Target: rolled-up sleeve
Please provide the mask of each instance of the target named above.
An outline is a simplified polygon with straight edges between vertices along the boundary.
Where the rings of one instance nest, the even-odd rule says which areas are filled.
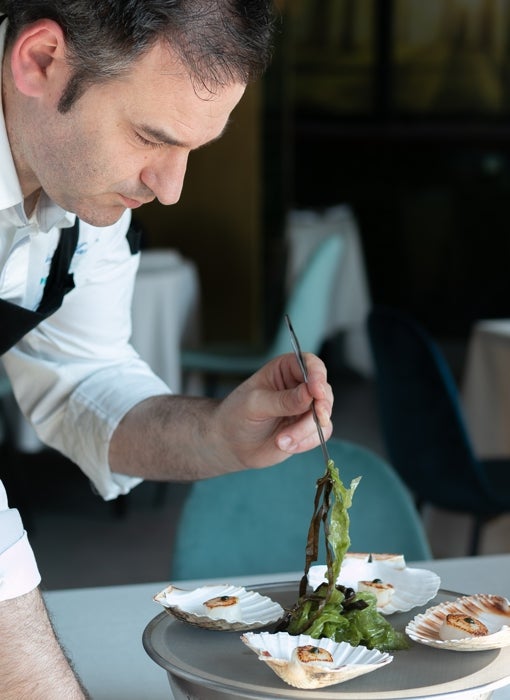
[[[130,491],[141,479],[111,472],[108,462],[108,453],[111,436],[123,416],[138,403],[152,396],[171,393],[170,389],[141,359],[129,343],[131,332],[131,303],[139,256],[131,253],[126,237],[126,226],[121,223],[103,230],[80,225],[80,242],[74,260],[75,287],[65,298],[61,308],[2,357],[19,405],[43,442],[61,452],[78,465],[89,478],[100,495],[107,501]]]
[[[29,592],[38,586],[41,579],[34,555],[23,527],[22,521],[18,511],[8,507],[7,496],[3,485],[0,480],[0,601],[16,598]]]

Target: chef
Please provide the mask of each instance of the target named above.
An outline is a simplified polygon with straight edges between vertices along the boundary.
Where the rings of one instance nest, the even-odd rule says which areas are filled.
[[[157,198],[164,205],[179,200],[189,153],[220,138],[247,84],[263,72],[271,55],[272,11],[270,0],[219,0],[213,4],[197,0],[96,0],[0,0],[7,17],[0,26],[2,108],[0,130],[0,353],[18,404],[44,443],[62,452],[83,470],[100,496],[108,500],[128,492],[143,479],[189,481],[240,470],[267,467],[319,444],[311,409],[312,400],[327,438],[331,433],[332,394],[321,359],[308,355],[309,382],[305,384],[293,354],[276,357],[222,400],[177,395],[143,362],[129,343],[131,298],[139,257],[137,234],[130,228],[131,210]],[[38,587],[40,576],[18,512],[8,507],[7,494],[0,488],[0,698],[82,698],[87,696],[55,638]]]

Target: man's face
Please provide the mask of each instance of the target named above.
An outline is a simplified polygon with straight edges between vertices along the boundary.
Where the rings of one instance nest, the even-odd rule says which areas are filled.
[[[218,138],[224,130],[231,112],[242,96],[246,86],[234,83],[211,94],[204,89],[198,92],[178,61],[173,59],[166,46],[157,45],[133,65],[127,77],[91,86],[66,114],[58,113],[57,106],[61,90],[69,76],[67,67],[55,84],[59,88],[39,101],[38,108],[25,125],[24,162],[20,178],[39,184],[54,201],[67,210],[74,212],[84,221],[100,226],[110,225],[120,217],[126,208],[133,208],[157,198],[162,204],[173,204],[179,200],[189,152]]]

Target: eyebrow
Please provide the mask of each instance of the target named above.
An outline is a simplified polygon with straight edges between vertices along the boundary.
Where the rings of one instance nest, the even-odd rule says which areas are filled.
[[[150,136],[155,140],[166,145],[187,148],[191,148],[188,144],[172,137],[162,130],[157,128],[146,125],[140,125],[139,129],[148,136]],[[224,134],[231,122],[230,118],[229,118],[220,133],[209,141],[201,145],[197,148],[192,150],[198,150],[203,147],[218,141]]]

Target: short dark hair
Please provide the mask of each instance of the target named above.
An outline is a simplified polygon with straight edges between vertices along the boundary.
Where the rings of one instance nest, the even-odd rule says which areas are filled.
[[[233,82],[247,83],[259,77],[265,70],[270,62],[275,15],[272,0],[0,0],[0,7],[8,16],[7,43],[12,43],[23,27],[43,18],[57,21],[65,34],[68,56],[73,72],[59,103],[60,112],[67,112],[90,85],[108,80],[125,74],[132,62],[160,41],[166,41],[187,68],[193,81],[211,91]]]

